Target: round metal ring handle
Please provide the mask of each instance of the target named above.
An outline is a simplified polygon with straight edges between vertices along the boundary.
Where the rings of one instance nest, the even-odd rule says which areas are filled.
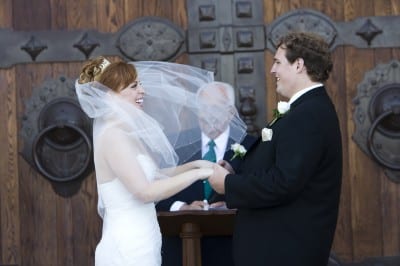
[[[76,126],[72,124],[67,124],[59,125],[55,124],[48,127],[42,130],[36,137],[33,143],[33,147],[32,148],[34,164],[42,175],[53,181],[62,182],[70,181],[75,179],[81,176],[89,166],[91,160],[92,146],[91,141],[87,135],[83,130]],[[79,133],[83,138],[88,148],[88,152],[83,165],[81,169],[73,175],[65,177],[60,178],[51,174],[43,167],[40,156],[37,152],[38,146],[40,142],[47,132],[60,127],[67,127]]]
[[[372,124],[368,132],[367,145],[369,150],[375,159],[381,164],[387,168],[391,169],[392,170],[399,171],[400,169],[400,165],[395,165],[397,164],[390,163],[383,159],[375,149],[373,143],[373,137],[376,129],[379,124],[383,119],[392,114],[395,114],[395,111],[392,109],[385,112],[384,112],[377,117]]]

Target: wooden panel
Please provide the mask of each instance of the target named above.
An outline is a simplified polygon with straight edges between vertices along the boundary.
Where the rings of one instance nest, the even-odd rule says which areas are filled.
[[[339,258],[350,259],[353,257],[353,252],[352,247],[353,243],[351,226],[351,205],[348,203],[351,202],[351,189],[349,179],[349,169],[350,167],[348,158],[349,140],[347,136],[348,129],[347,124],[348,119],[351,119],[351,113],[347,113],[347,106],[353,104],[347,100],[346,80],[344,78],[346,74],[343,65],[346,60],[344,47],[337,47],[333,53],[333,70],[327,84],[328,93],[331,96],[336,108],[339,118],[340,126],[342,134],[343,164],[342,188],[339,214],[335,237],[332,249]],[[338,6],[343,6],[342,1],[318,1],[316,6],[311,7],[324,13],[334,21],[342,21],[344,18],[344,9]]]
[[[93,175],[91,175],[84,180],[80,189],[80,193],[72,197],[72,217],[73,229],[72,233],[73,239],[73,243],[74,265],[93,265],[95,248],[100,239],[100,234],[101,230],[100,223],[100,219],[97,213],[97,196],[95,179]]]
[[[24,265],[55,265],[57,256],[56,248],[56,235],[55,212],[51,211],[55,209],[55,200],[50,184],[39,175],[32,171],[29,165],[21,163],[19,170],[19,178],[21,185],[21,199],[23,210],[21,213],[21,239],[25,240],[28,244],[29,249],[24,245],[22,251],[22,259],[21,263]],[[23,0],[14,1],[14,6],[19,6],[25,8],[15,8],[13,16],[13,28],[20,30],[29,30],[50,29],[50,7],[49,2],[44,0],[33,3],[34,2]],[[50,74],[52,68],[48,65],[33,66],[28,64],[15,67],[18,78],[15,82],[17,90],[19,113],[21,114],[24,109],[24,100],[29,98],[34,87],[38,85],[38,82]],[[46,256],[40,255],[45,253]]]
[[[15,79],[15,73],[13,69],[0,72],[0,150],[2,154],[0,162],[0,253],[0,262],[11,264],[20,264],[20,236],[19,223],[20,219],[19,214],[19,182],[17,176],[18,171],[17,136],[16,109],[16,97],[14,81]]]
[[[381,237],[380,230],[381,226],[380,215],[379,189],[380,187],[379,171],[373,161],[362,152],[354,142],[349,142],[349,164],[351,165],[349,175],[352,194],[352,198],[350,202],[352,210],[352,222],[354,258],[362,258],[366,256],[374,256],[379,255],[380,248],[380,241],[375,241]],[[358,51],[352,48],[346,49],[346,57],[353,60],[346,62],[346,76],[348,95],[349,97],[347,101],[350,102],[355,97],[357,82],[362,80],[364,72],[373,67],[373,57],[371,53],[367,51]],[[351,140],[351,135],[354,130],[354,124],[350,116],[348,122],[348,126],[347,139]],[[352,105],[348,105],[347,108],[348,113],[353,114],[354,110]]]
[[[351,119],[351,113],[347,113],[347,107],[349,104],[346,93],[346,86],[344,77],[345,75],[345,69],[342,67],[345,60],[344,48],[341,47],[336,49],[333,54],[334,70],[331,75],[327,85],[328,91],[335,105],[339,118],[342,137],[343,161],[343,170],[342,185],[340,209],[334,244],[333,245],[333,249],[340,258],[352,258],[352,233],[350,225],[351,223],[351,205],[349,204],[351,201],[351,189],[349,181],[349,169],[350,167],[348,159],[349,140],[347,136],[348,129],[346,120]]]
[[[291,1],[287,0],[282,0],[284,1],[274,1],[275,18],[279,18],[277,17],[284,15],[285,13],[290,11],[291,9],[289,5]],[[267,9],[270,5],[267,4],[266,6]],[[265,4],[265,1],[264,2]]]
[[[56,265],[78,265],[74,263],[74,255],[73,251],[74,245],[74,235],[73,228],[74,226],[72,218],[72,211],[73,207],[70,198],[57,195],[55,195],[55,229],[58,233],[56,239],[56,245],[54,248],[57,255],[56,260]],[[50,0],[51,11],[51,28],[57,30],[68,29],[67,10],[68,10],[67,1],[59,0]],[[55,79],[61,76],[68,76],[65,64],[52,64],[52,68],[51,77],[55,78]]]
[[[35,208],[36,202],[33,201],[32,193],[31,190],[33,189],[32,185],[35,172],[24,160],[21,160],[19,166],[19,171],[18,171],[20,182],[20,216],[21,220],[19,222],[21,233],[21,243],[23,243],[21,250],[21,265],[35,265],[35,256],[37,256],[34,252],[34,234],[35,228],[34,221],[37,220],[36,215]],[[39,236],[40,238],[46,236]]]
[[[19,212],[20,208],[19,197],[18,163],[17,144],[17,123],[16,102],[15,73],[14,68],[0,71],[0,148],[1,154],[0,159],[0,246],[0,264],[20,264],[21,249],[19,223],[20,219]],[[0,6],[0,23],[1,27],[12,27],[12,0],[3,0]]]
[[[389,248],[391,253],[393,251],[399,254],[400,246],[400,185],[392,187],[390,192],[385,192],[390,194],[390,198],[394,201],[390,203],[391,207],[386,209],[385,214],[391,213],[391,225],[394,225],[393,228],[398,228],[393,230],[393,242],[395,243],[393,247],[388,247],[386,242],[384,248],[385,253]],[[394,14],[400,14],[400,1],[398,1],[396,5],[393,5],[393,9]],[[393,58],[400,59],[400,49],[393,49]],[[389,227],[389,229],[384,231],[385,235],[392,233],[391,228],[393,227]]]
[[[66,203],[68,212],[62,212],[63,204],[60,204],[60,216],[66,215],[70,220],[66,223],[70,240],[66,243],[70,249],[67,251],[72,255],[72,259],[65,257],[69,261],[66,261],[67,265],[94,265],[94,253],[97,242],[100,240],[101,224],[100,217],[96,214],[97,199],[95,178],[94,173],[85,178],[78,193],[69,199]],[[111,31],[115,31],[118,23],[123,24],[124,15],[115,15],[115,10],[121,11],[120,7],[114,5],[114,1],[108,1],[108,4],[100,0],[97,4],[93,1],[77,0],[74,4],[72,9],[68,8],[67,13],[67,21],[68,29],[98,29],[105,32]],[[74,78],[78,77],[79,71],[83,65],[82,61],[75,63],[68,63],[65,67],[64,71],[68,77]],[[74,16],[76,11],[78,11],[78,17]],[[117,4],[121,5],[123,4],[120,0]],[[108,25],[111,20],[113,22]]]
[[[58,30],[66,29],[67,27],[66,13],[67,11],[67,3],[69,2],[62,0],[49,0],[49,4],[51,9],[51,14],[50,12],[51,19],[50,21],[51,25],[51,29]]]
[[[140,16],[144,15],[143,8],[143,7],[145,4],[143,0],[132,1],[126,0],[125,0],[124,9],[124,15],[127,20],[128,21],[133,20],[140,17]]]
[[[68,7],[66,11],[66,21],[67,29],[95,29],[97,22],[96,11],[95,6],[92,1],[78,0],[68,1]]]
[[[399,254],[400,252],[400,185],[398,184],[389,183],[385,180],[382,192],[384,196],[383,202],[386,204],[383,208],[384,210],[383,214],[384,216],[384,220],[388,225],[384,227],[383,231],[384,235],[384,249],[383,251],[385,255],[394,253]],[[400,49],[392,49],[392,55],[394,59],[400,60]],[[396,13],[393,14],[400,14],[400,4],[398,1],[398,5],[393,5],[392,11]]]
[[[379,177],[380,171],[376,164],[360,150],[354,142],[349,142],[349,163],[351,166],[349,175],[352,192],[351,206],[352,210],[351,214],[352,218],[353,242],[353,259],[358,260],[370,256],[380,256],[382,247],[381,237],[382,235],[382,226],[380,192],[381,180]],[[346,78],[349,104],[357,92],[356,87],[358,83],[362,81],[365,72],[374,67],[374,59],[371,51],[365,50],[357,50],[349,47],[346,51],[346,58],[351,58],[351,60],[346,60]],[[360,1],[353,0],[346,2],[345,13],[345,20],[351,20],[358,16],[368,16],[374,14],[373,5],[361,5]],[[350,141],[352,132],[354,132],[354,125],[352,120],[348,119],[348,128],[347,137]],[[353,107],[350,103],[347,107],[348,113],[353,113]]]
[[[188,22],[187,19],[187,15],[186,11],[185,4],[182,4],[186,1],[178,0],[172,0],[170,3],[171,7],[173,7],[171,11],[171,15],[175,24],[176,24],[186,30]]]
[[[50,18],[50,9],[49,0],[39,0],[35,1],[23,0],[13,0],[12,3],[13,7],[12,11],[13,27],[14,30],[38,30],[49,29]]]
[[[125,22],[125,18],[123,12],[124,0],[116,0],[112,1],[106,0],[98,0],[97,3],[97,27],[96,27],[99,31],[108,32],[115,32],[119,30],[123,26]]]
[[[377,178],[381,178],[381,189],[380,187],[381,203],[382,231],[382,255],[387,256],[399,255],[400,245],[400,222],[398,218],[400,215],[400,203],[398,195],[399,184],[395,184],[387,178],[381,169],[380,174]],[[381,1],[375,1],[374,5],[375,15],[384,16],[392,15],[392,12],[397,8],[391,0],[383,0]],[[392,53],[394,49],[374,49],[374,58],[375,64],[386,64],[394,58],[400,59]]]
[[[74,206],[73,206],[71,198],[67,197],[62,197],[56,194],[55,199],[56,225],[56,232],[62,232],[57,234],[56,240],[57,240],[56,250],[57,254],[57,265],[78,265],[74,263],[74,245],[75,233],[73,230],[73,228],[81,225],[74,224],[73,218],[73,212]],[[67,70],[65,64],[52,64],[52,76],[55,80],[61,76],[69,76]]]
[[[56,196],[52,189],[51,184],[35,171],[33,171],[32,167],[26,163],[21,161],[19,169],[19,175],[21,187],[21,229],[22,243],[28,243],[27,247],[24,245],[22,251],[22,265],[56,265],[57,261],[57,252],[56,247],[57,243],[56,208]],[[21,99],[29,99],[35,87],[40,86],[40,81],[45,79],[51,72],[51,65],[36,65],[33,69],[33,64],[27,65],[21,65],[16,67],[16,75],[20,77],[15,81],[18,93],[18,106],[20,115],[24,110],[24,103]],[[30,83],[32,87],[25,85]]]

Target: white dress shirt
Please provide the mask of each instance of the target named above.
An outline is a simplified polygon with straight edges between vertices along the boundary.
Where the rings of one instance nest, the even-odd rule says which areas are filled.
[[[221,134],[216,138],[214,140],[215,144],[216,144],[214,148],[216,154],[216,158],[217,162],[223,159],[226,149],[229,137],[229,128],[228,128]],[[207,137],[203,132],[201,137],[202,143],[202,158],[206,154],[209,149],[209,148],[208,144],[211,139]]]
[[[314,85],[307,88],[301,90],[295,93],[290,99],[288,103],[291,104],[301,96],[307,92],[318,87],[323,86],[323,84],[321,83]]]

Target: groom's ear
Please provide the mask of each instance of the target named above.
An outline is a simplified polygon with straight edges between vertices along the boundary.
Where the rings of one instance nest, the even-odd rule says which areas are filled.
[[[304,60],[303,58],[300,58],[296,59],[296,63],[295,61],[297,71],[301,72],[304,68],[305,67],[304,64]]]

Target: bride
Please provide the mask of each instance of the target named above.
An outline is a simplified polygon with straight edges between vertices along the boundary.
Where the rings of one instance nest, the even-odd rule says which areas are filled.
[[[211,175],[213,164],[207,161],[199,160],[177,166],[178,159],[174,149],[193,143],[197,134],[187,137],[187,132],[196,131],[198,126],[193,117],[198,113],[195,90],[214,79],[212,73],[198,68],[178,64],[162,62],[143,62],[127,63],[122,61],[111,63],[103,56],[89,61],[84,67],[76,84],[76,91],[81,106],[88,116],[94,118],[93,129],[94,158],[99,202],[98,206],[100,215],[103,219],[102,237],[96,248],[95,257],[95,265],[119,266],[136,265],[157,266],[161,265],[161,235],[155,209],[155,202],[170,197],[200,179],[205,179]],[[180,135],[182,131],[186,131],[184,139]],[[197,151],[191,150],[188,157]]]

